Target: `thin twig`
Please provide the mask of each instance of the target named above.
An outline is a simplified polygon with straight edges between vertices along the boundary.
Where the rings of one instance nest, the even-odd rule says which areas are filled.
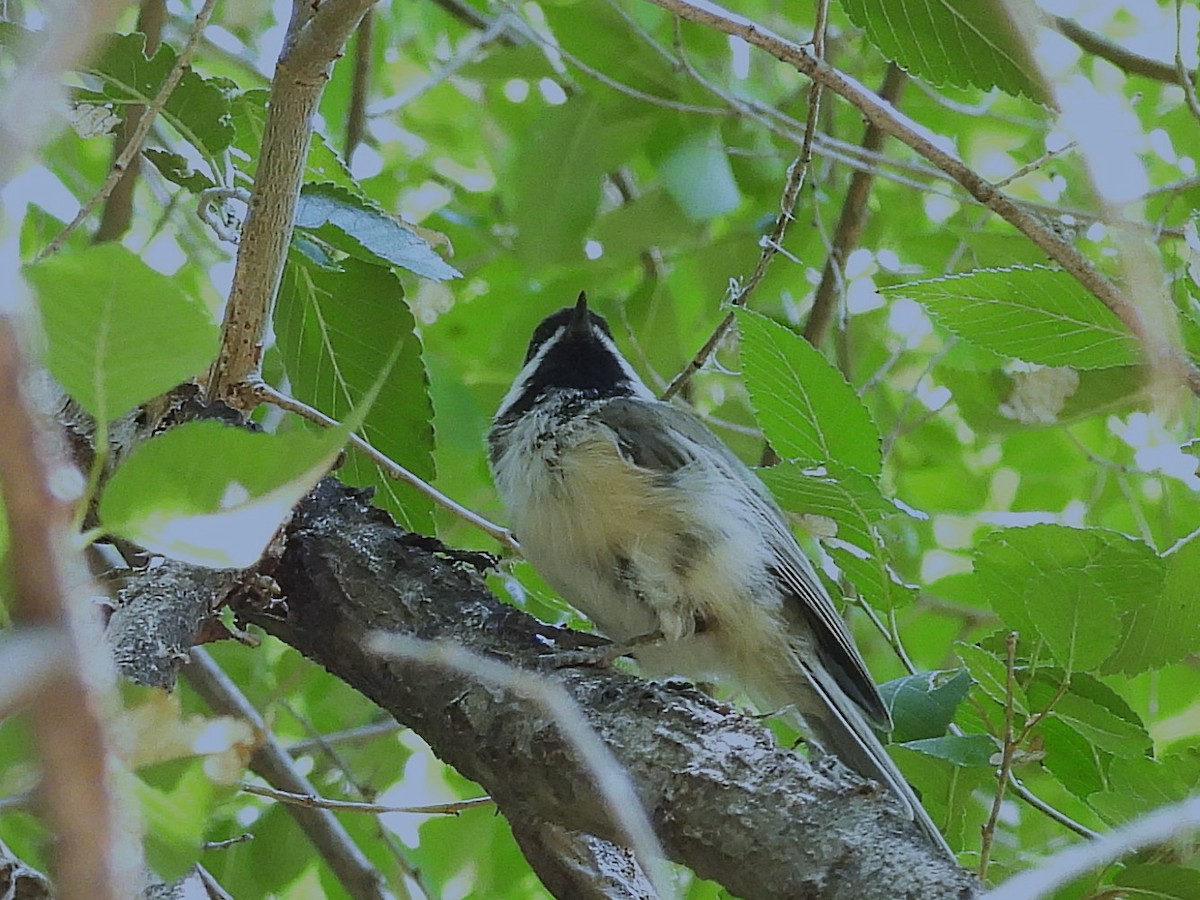
[[[696,3],[691,0],[647,0],[681,17],[737,37],[794,67],[850,103],[886,133],[897,138],[952,177],[978,201],[1014,226],[1113,312],[1137,338],[1150,362],[1171,372],[1173,376],[1200,397],[1200,370],[1179,347],[1157,333],[1154,323],[1145,320],[1132,298],[1102,273],[1080,251],[1041,220],[993,186],[950,151],[932,133],[886,103],[854,79],[811,54],[807,49],[711,2]]]
[[[356,801],[328,799],[314,794],[298,793],[245,783],[238,785],[243,792],[276,800],[287,804],[309,808],[374,814],[403,813],[435,815],[458,815],[464,810],[482,807],[495,807],[495,802],[487,796],[424,806],[394,806]]]
[[[978,874],[981,881],[985,881],[997,821],[1009,780],[1013,760],[1020,743],[1014,732],[1014,704],[1015,662],[1018,633],[1012,631],[1006,635],[1006,685],[1001,759],[996,788],[988,818],[981,828],[981,844]]]
[[[349,437],[349,443],[382,469],[389,477],[408,484],[444,508],[483,531],[512,552],[519,553],[520,547],[511,531],[488,520],[458,503],[419,477],[384,454],[358,435],[352,433]],[[247,390],[257,402],[265,402],[301,416],[324,427],[339,427],[340,423],[316,409],[280,392],[267,384],[260,382],[250,386]]]
[[[770,233],[762,239],[760,256],[753,271],[730,301],[730,306],[736,308],[745,306],[753,292],[762,281],[771,262],[780,250],[794,216],[793,212],[811,162],[813,141],[819,112],[822,85],[814,79],[810,89],[805,130],[799,154],[788,169],[778,214]],[[681,390],[695,373],[701,369],[736,321],[732,308],[693,358],[662,392],[662,400],[668,400]],[[817,53],[823,53],[826,0],[818,3],[817,26],[812,40]]]
[[[403,726],[393,720],[380,722],[328,734],[324,734],[297,741],[287,746],[288,753],[294,757],[343,744],[357,744],[367,742],[377,738],[395,734],[405,729]]]
[[[1175,0],[1175,50],[1174,61],[1178,84],[1183,90],[1188,107],[1196,118],[1200,121],[1200,102],[1197,98],[1196,88],[1193,80],[1194,74],[1188,71],[1183,61],[1182,54],[1182,0]]]
[[[193,647],[189,663],[182,669],[189,683],[213,711],[247,720],[263,741],[251,760],[251,769],[270,784],[298,794],[316,794],[315,788],[296,768],[293,761],[268,728],[262,717],[246,697],[204,649]],[[337,819],[328,810],[289,806],[289,811],[350,896],[358,900],[381,900],[392,896],[385,885],[382,876],[365,856]]]
[[[843,271],[845,261],[858,245],[866,219],[866,209],[873,179],[873,172],[869,170],[854,171],[848,188],[830,250],[804,331],[805,338],[815,346],[820,346],[831,323],[844,280]],[[879,97],[890,104],[896,104],[907,80],[907,74],[895,64],[889,64]],[[862,141],[862,150],[877,154],[882,148],[885,134],[875,123],[868,123]]]
[[[216,0],[205,0],[185,43],[161,88],[147,106],[123,149],[114,162],[107,177],[95,194],[85,203],[72,221],[36,255],[39,261],[57,252],[71,235],[94,210],[98,205],[106,200],[121,180],[133,159],[140,151],[158,114],[163,108],[185,73],[215,6]]]

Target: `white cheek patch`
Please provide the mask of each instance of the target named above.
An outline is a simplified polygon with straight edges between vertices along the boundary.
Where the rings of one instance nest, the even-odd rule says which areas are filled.
[[[511,407],[517,403],[524,395],[528,389],[528,381],[539,366],[546,355],[561,339],[565,329],[561,327],[541,345],[535,354],[521,369],[503,400],[495,415],[497,421],[504,419]]]

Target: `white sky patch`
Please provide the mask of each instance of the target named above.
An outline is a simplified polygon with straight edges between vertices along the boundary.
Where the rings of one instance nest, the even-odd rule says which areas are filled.
[[[471,192],[482,192],[491,191],[495,186],[497,180],[485,161],[479,160],[475,166],[467,166],[447,157],[440,157],[433,162],[435,171]]]
[[[969,573],[972,569],[972,564],[969,557],[943,550],[935,549],[926,552],[922,557],[920,579],[922,584],[928,584],[949,576],[957,574]]]
[[[383,157],[374,147],[364,143],[359,143],[355,148],[350,161],[350,170],[355,179],[364,180],[375,176],[383,172]]]
[[[1180,481],[1193,490],[1200,491],[1200,476],[1196,475],[1200,460],[1184,451],[1176,438],[1172,436],[1156,413],[1133,412],[1124,420],[1116,416],[1108,417],[1108,430],[1134,449],[1134,462],[1138,469],[1147,473],[1159,473]]]
[[[554,80],[548,77],[539,80],[538,85],[540,92],[547,103],[553,106],[565,104],[567,97],[562,87]]]
[[[855,279],[872,271],[874,259],[872,251],[866,248],[856,248],[848,257],[844,266],[844,277],[848,279]]]
[[[24,218],[27,205],[33,203],[64,222],[72,220],[80,208],[79,202],[60,180],[44,166],[33,166],[12,179],[0,192],[0,205],[3,209],[5,217],[11,220],[11,224],[16,225]]]
[[[449,203],[452,197],[450,191],[444,186],[431,181],[426,181],[417,187],[403,192],[400,204],[406,218],[414,222],[419,222],[426,217]]]
[[[743,80],[748,79],[750,72],[750,63],[751,57],[749,44],[740,37],[729,36],[728,40],[731,58],[731,72],[736,79]]]
[[[869,277],[862,277],[850,283],[846,291],[846,302],[848,312],[852,315],[867,313],[885,305],[885,299],[877,292],[875,282]]]
[[[1139,155],[1145,148],[1146,141],[1136,116],[1123,94],[1103,91],[1080,73],[1065,78],[1059,83],[1057,93],[1061,108],[1060,125],[1078,140],[1081,152],[1086,156],[1093,174],[1096,190],[1109,202],[1121,205],[1136,200],[1149,189],[1149,179]]]
[[[584,254],[588,260],[596,260],[603,256],[604,252],[603,244],[595,240],[587,240],[584,246]]]
[[[504,83],[503,90],[505,98],[514,103],[522,103],[528,98],[530,91],[530,84],[526,79],[513,78]]]
[[[908,298],[899,298],[893,301],[889,310],[888,325],[895,334],[904,339],[906,347],[912,348],[917,346],[932,333],[933,328],[932,323],[922,307],[915,301]]]
[[[960,203],[952,198],[927,193],[923,201],[924,211],[933,224],[940,224],[946,221],[958,211]]]
[[[144,262],[153,269],[165,275],[171,276],[180,270],[187,261],[187,256],[178,243],[172,233],[165,230],[159,232],[145,249],[140,254]]]

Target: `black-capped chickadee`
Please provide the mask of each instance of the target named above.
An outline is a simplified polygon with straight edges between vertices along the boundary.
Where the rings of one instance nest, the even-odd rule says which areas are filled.
[[[535,330],[522,368],[497,412],[488,439],[492,471],[525,557],[557,591],[616,643],[639,643],[633,654],[646,673],[732,681],[765,711],[793,707],[815,747],[832,753],[857,772],[887,785],[937,846],[954,855],[872,729],[891,730],[891,718],[841,617],[762,482],[694,415],[658,400],[619,352],[605,319],[589,310],[582,292],[576,305],[551,314]]]

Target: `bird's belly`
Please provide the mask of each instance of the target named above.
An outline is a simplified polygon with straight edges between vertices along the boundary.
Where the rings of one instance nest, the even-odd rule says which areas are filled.
[[[510,513],[525,556],[548,582],[610,638],[621,642],[660,631],[671,649],[638,656],[661,674],[673,673],[697,677],[717,676],[740,656],[743,642],[758,652],[781,635],[777,596],[762,583],[761,540],[741,522],[740,498],[703,472],[656,473],[629,465],[610,441],[598,440],[576,446],[555,458],[526,461],[546,468],[541,473],[506,491]]]

